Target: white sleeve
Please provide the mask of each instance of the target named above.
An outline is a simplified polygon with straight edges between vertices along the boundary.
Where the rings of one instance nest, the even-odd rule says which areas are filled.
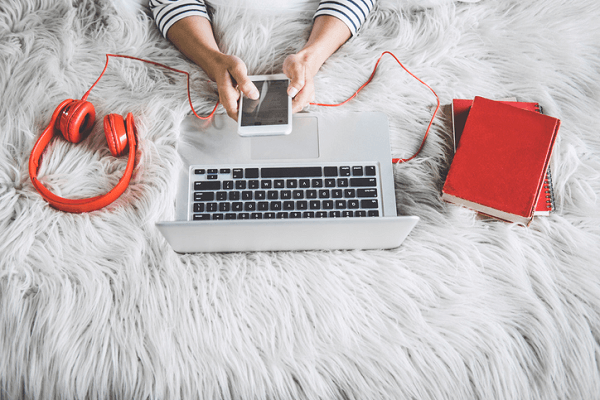
[[[149,0],[149,7],[154,17],[156,24],[163,35],[166,39],[169,28],[176,22],[188,16],[197,15],[210,19],[207,10],[206,6],[203,0]]]
[[[376,0],[321,0],[314,18],[321,15],[328,15],[336,17],[346,24],[350,30],[353,37],[357,33],[360,27],[364,22],[373,7]]]

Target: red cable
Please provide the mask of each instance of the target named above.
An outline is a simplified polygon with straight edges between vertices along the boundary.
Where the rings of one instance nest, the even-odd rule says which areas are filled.
[[[405,159],[393,158],[391,163],[403,163],[414,159],[420,152],[423,148],[436,115],[440,107],[440,101],[438,96],[432,88],[408,70],[398,59],[394,54],[388,51],[384,51],[378,59],[372,73],[367,81],[350,97],[341,103],[333,104],[313,103],[309,103],[312,105],[330,107],[335,107],[343,105],[355,97],[365,86],[371,82],[374,77],[375,73],[382,58],[385,54],[391,55],[402,68],[410,75],[428,88],[436,97],[437,105],[427,128],[420,146],[416,152],[409,158]]]
[[[378,59],[372,73],[368,79],[354,94],[344,101],[336,104],[312,103],[309,104],[317,106],[334,107],[344,105],[358,95],[361,90],[372,81],[381,60],[385,54],[391,55],[402,68],[410,75],[430,90],[436,97],[437,104],[430,121],[426,130],[420,146],[416,152],[410,157],[406,159],[393,158],[391,163],[403,163],[414,159],[420,152],[423,148],[436,115],[440,107],[440,101],[438,96],[432,88],[407,69],[398,59],[394,54],[388,51],[384,51]],[[136,60],[164,68],[187,76],[187,90],[188,100],[192,111],[197,118],[204,120],[212,118],[216,111],[220,101],[218,101],[210,114],[206,117],[202,117],[197,114],[192,103],[190,89],[190,76],[188,72],[170,67],[166,65],[151,61],[131,56],[111,54],[106,54],[106,62],[102,72],[98,78],[81,99],[86,100],[92,90],[103,76],[107,69],[110,57],[116,57]]]
[[[216,111],[219,104],[218,100],[212,112],[208,116],[204,117],[199,116],[196,112],[193,106],[191,98],[190,87],[190,76],[188,72],[170,67],[166,65],[151,61],[131,56],[111,54],[106,54],[106,62],[103,70],[99,77],[81,99],[85,101],[89,95],[91,91],[103,76],[107,69],[110,57],[116,57],[136,60],[147,63],[167,69],[179,73],[187,75],[187,88],[188,100],[192,111],[197,118],[204,120],[212,118]]]

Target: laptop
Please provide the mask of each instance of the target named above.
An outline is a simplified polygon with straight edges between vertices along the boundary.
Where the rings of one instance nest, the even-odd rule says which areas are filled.
[[[398,216],[396,202],[387,117],[383,113],[349,112],[325,114],[298,113],[293,115],[293,129],[289,135],[248,137],[238,135],[236,122],[224,114],[215,115],[211,120],[203,121],[190,114],[182,123],[178,151],[183,165],[179,173],[174,220],[157,222],[157,227],[177,253],[317,250],[384,249],[399,247],[420,219],[415,216]]]

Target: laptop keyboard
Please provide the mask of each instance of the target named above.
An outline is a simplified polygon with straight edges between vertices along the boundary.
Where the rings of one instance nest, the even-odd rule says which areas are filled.
[[[311,166],[228,167],[192,166],[190,170],[191,198],[190,220],[198,221],[207,220],[238,220],[261,219],[376,217],[382,215],[378,168],[376,163]]]

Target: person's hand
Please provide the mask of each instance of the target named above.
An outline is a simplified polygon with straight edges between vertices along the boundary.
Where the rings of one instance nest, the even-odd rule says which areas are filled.
[[[319,67],[315,68],[307,59],[301,51],[301,53],[289,55],[285,60],[283,66],[283,72],[290,80],[290,84],[287,91],[288,95],[293,98],[292,107],[292,112],[299,112],[311,102],[314,101],[315,96],[314,77]]]
[[[237,121],[238,115],[238,105],[241,94],[256,101],[259,97],[259,91],[248,77],[246,64],[239,58],[235,56],[222,54],[214,61],[213,70],[214,76],[219,94],[219,100],[230,117]]]

